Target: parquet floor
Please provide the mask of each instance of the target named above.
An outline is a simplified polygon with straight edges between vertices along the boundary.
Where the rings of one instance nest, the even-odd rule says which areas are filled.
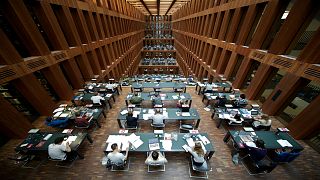
[[[73,166],[69,169],[60,168],[55,166],[55,162],[50,161],[46,162],[36,169],[28,169],[22,168],[13,161],[6,159],[14,154],[14,148],[23,140],[19,139],[10,141],[0,149],[0,170],[1,179],[189,179],[187,154],[167,154],[167,158],[169,162],[166,166],[166,172],[152,173],[147,173],[147,167],[144,165],[145,155],[130,155],[130,172],[111,172],[107,170],[102,166],[100,161],[104,155],[103,150],[105,146],[105,141],[108,134],[115,132],[119,130],[116,118],[120,108],[125,106],[124,98],[131,89],[124,87],[121,95],[116,98],[116,102],[111,110],[107,114],[107,118],[102,120],[102,128],[95,131],[91,134],[94,141],[92,145],[87,142],[82,146],[81,151],[86,158],[82,160],[76,160]],[[222,140],[226,132],[223,127],[216,129],[216,122],[210,118],[211,114],[203,109],[205,106],[201,101],[201,97],[195,93],[194,87],[188,87],[187,92],[191,94],[193,99],[192,107],[197,108],[201,117],[201,122],[199,128],[199,132],[206,132],[210,135],[210,139],[214,144],[216,151],[210,161],[214,171],[209,172],[209,179],[254,179],[258,178],[275,179],[320,179],[320,155],[302,141],[299,141],[305,148],[301,156],[291,163],[280,165],[274,170],[270,174],[257,176],[250,176],[242,165],[235,166],[231,160],[231,146],[226,144]],[[43,119],[35,121],[34,126],[41,129],[48,130],[52,129],[44,125]],[[166,131],[170,132],[174,131],[178,131],[178,124],[171,123],[166,126]],[[141,132],[151,132],[150,124],[142,124]],[[274,119],[273,126],[278,128],[283,125]]]

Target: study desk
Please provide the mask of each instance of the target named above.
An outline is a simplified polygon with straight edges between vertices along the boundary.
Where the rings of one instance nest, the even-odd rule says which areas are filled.
[[[189,107],[191,107],[192,99],[189,93],[162,93],[158,94],[160,95],[162,101],[178,101],[180,99],[189,101]],[[143,93],[139,93],[139,95],[143,100],[144,101],[150,100],[151,101],[154,94],[153,94],[142,92]],[[125,101],[127,106],[128,106],[130,100],[133,95],[132,93],[129,93],[126,97]]]
[[[103,109],[101,108],[91,109],[84,107],[75,107],[73,108],[67,108],[60,114],[68,114],[69,122],[68,122],[69,124],[70,120],[74,120],[75,118],[75,112],[78,111],[85,113],[92,113],[92,117],[93,116],[91,123],[90,121],[90,127],[94,122],[100,129],[101,127],[99,121],[101,114],[106,118],[106,114],[105,114]],[[54,119],[52,121],[58,120],[60,118],[59,116],[55,117],[54,115],[52,116]]]
[[[159,138],[160,147],[160,151],[163,152],[185,152],[185,151],[182,146],[186,144],[188,144],[185,139],[186,137],[190,137],[194,140],[200,140],[197,135],[198,134],[180,133],[176,133],[177,135],[177,141],[176,141],[172,139],[172,145],[171,150],[164,149],[161,142],[164,139],[163,134],[159,135],[152,133],[134,133],[138,136],[140,136],[140,138],[143,142],[143,144],[139,146],[139,147],[135,149],[131,147],[128,152],[138,152],[142,153],[146,152],[150,152],[149,145],[149,139]],[[210,139],[208,134],[206,133],[198,133],[202,136],[204,136],[211,142],[208,144],[204,145],[206,149],[208,156],[209,160],[211,158],[215,151],[214,145],[212,141]],[[106,143],[106,145],[104,149],[104,151],[107,155],[108,151],[107,150],[108,143]],[[120,134],[116,133],[114,134],[109,134],[112,135],[124,135],[128,136],[131,134]]]
[[[254,139],[258,139],[256,138],[262,139],[265,143],[265,148],[269,150],[274,150],[284,148],[276,141],[281,139],[286,140],[291,144],[294,151],[298,152],[303,150],[303,147],[292,137],[286,132],[279,132],[277,135],[275,131],[254,131],[255,135],[257,136],[253,136],[250,132],[241,131],[237,131],[231,130],[226,134],[223,140],[226,143],[231,139],[237,144],[239,148],[244,148],[243,143],[239,135],[250,135]]]
[[[232,107],[234,108],[215,108],[214,112],[213,112],[211,117],[213,118],[215,114],[231,114],[232,111],[237,111],[245,121],[248,120],[246,121],[251,120],[253,120],[253,117],[251,115],[251,111],[247,110],[249,109],[243,108],[238,108]],[[219,121],[217,125],[217,128],[219,128],[224,120],[227,120],[223,118],[221,118],[219,116]],[[258,111],[258,115],[262,113],[260,112],[262,111],[254,109],[254,111]]]
[[[183,121],[188,120],[195,120],[197,121],[195,127],[197,129],[200,123],[200,116],[196,109],[194,108],[190,108],[189,112],[190,114],[190,116],[182,116],[181,113],[181,109],[179,108],[162,108],[167,110],[165,111],[168,113],[168,117],[164,120],[179,120]],[[138,121],[144,121],[143,116],[143,114],[148,114],[149,110],[153,110],[155,109],[145,108],[133,108],[133,111],[139,111],[140,113],[138,117]],[[120,128],[122,128],[121,121],[127,120],[126,119],[127,114],[122,115],[121,113],[123,110],[127,110],[129,108],[122,108],[118,115],[118,119],[117,117],[118,123]],[[149,117],[148,120],[151,120]]]
[[[95,95],[92,93],[88,93],[84,92],[82,93],[81,92],[77,93],[73,98],[73,101],[77,104],[79,104],[84,105],[81,103],[88,104],[92,104],[92,102],[91,97]],[[112,98],[115,104],[115,99],[114,94],[108,93],[107,94],[103,96],[104,95],[100,95],[105,99],[106,104],[108,104],[111,110],[112,107],[111,100],[111,98]]]
[[[153,82],[145,82],[140,84],[138,83],[133,83],[131,87],[131,92],[133,92],[133,89],[138,88],[168,88],[179,89],[183,89],[184,94],[186,91],[186,85],[184,83],[168,82],[159,82],[161,83]]]
[[[86,83],[86,84],[84,88],[89,91],[100,92],[106,93],[108,92],[108,88],[111,90],[115,90],[118,95],[120,94],[119,92],[119,88],[122,92],[122,88],[121,84],[115,83],[93,83],[90,82]],[[110,89],[111,87],[112,89]]]
[[[220,96],[225,95],[227,99],[229,105],[232,101],[239,98],[240,96],[240,94],[238,93],[225,93],[214,92],[212,93],[204,93],[202,100],[203,103],[205,99],[207,100],[207,104],[206,105],[208,106],[210,102],[210,101],[215,100],[216,100],[217,97],[222,97]]]
[[[213,84],[213,88],[222,88],[222,93],[226,88],[230,88],[230,91],[232,87],[229,83],[223,82],[214,82],[216,83],[211,83]],[[196,87],[195,91],[196,90],[198,94],[198,95],[202,92],[203,94],[206,87],[207,84],[209,84],[209,83],[205,83],[197,82]]]
[[[56,138],[69,136],[70,135],[60,132],[39,132],[35,133],[30,133],[23,142],[18,145],[15,149],[15,151],[19,152],[23,152],[30,155],[48,154],[48,146],[53,143]],[[78,133],[74,133],[72,132],[71,136],[77,136],[76,140],[71,143],[70,146],[71,150],[77,153],[79,157],[83,158],[83,154],[82,156],[78,151],[81,144],[82,145],[85,139],[87,139],[90,143],[94,143],[93,142],[89,134],[80,132]],[[48,140],[44,140],[44,139],[48,134],[52,134],[52,135]]]

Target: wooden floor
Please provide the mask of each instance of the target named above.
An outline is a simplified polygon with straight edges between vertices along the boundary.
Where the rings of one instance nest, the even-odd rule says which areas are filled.
[[[87,142],[82,146],[81,151],[86,157],[82,160],[76,160],[73,166],[69,169],[60,168],[55,166],[55,162],[50,161],[46,162],[36,169],[28,169],[22,168],[17,164],[6,158],[14,154],[14,148],[23,140],[19,139],[10,141],[0,149],[0,174],[3,179],[74,179],[130,179],[189,179],[188,164],[187,154],[167,154],[167,158],[169,162],[166,166],[166,172],[152,173],[147,173],[147,167],[144,165],[145,155],[129,155],[130,159],[130,172],[111,172],[102,166],[100,161],[104,155],[103,152],[105,145],[105,141],[108,134],[116,132],[119,130],[116,118],[120,108],[125,106],[124,98],[129,91],[129,88],[124,87],[121,95],[117,97],[113,108],[107,114],[107,118],[102,121],[102,128],[95,131],[91,134],[94,141],[92,145]],[[201,101],[201,97],[196,94],[193,87],[188,87],[187,92],[191,94],[193,99],[192,107],[197,108],[201,117],[201,122],[199,127],[199,131],[208,133],[216,151],[210,161],[214,171],[209,172],[209,179],[254,179],[258,178],[279,179],[320,179],[320,155],[302,141],[300,142],[305,148],[301,156],[291,163],[280,165],[274,170],[270,174],[257,176],[250,176],[242,165],[235,166],[231,160],[231,147],[223,142],[223,138],[226,132],[223,127],[216,129],[216,122],[210,118],[211,114],[203,109],[205,106]],[[178,124],[172,123],[165,127],[167,132],[178,131]],[[47,130],[51,130],[44,124],[43,120],[39,120],[34,123],[35,127]],[[144,123],[140,132],[151,132],[150,126]],[[273,127],[281,127],[282,125],[277,121],[273,121]]]

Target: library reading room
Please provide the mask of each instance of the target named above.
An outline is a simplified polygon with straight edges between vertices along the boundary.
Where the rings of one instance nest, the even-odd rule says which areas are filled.
[[[0,175],[4,179],[146,179],[173,180],[198,179],[274,179],[289,180],[320,179],[320,60],[320,0],[0,0]]]

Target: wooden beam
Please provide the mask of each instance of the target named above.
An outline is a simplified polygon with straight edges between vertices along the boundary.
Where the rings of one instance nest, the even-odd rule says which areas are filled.
[[[159,15],[160,9],[160,0],[157,0],[157,15]]]
[[[140,1],[149,13],[151,16],[152,14],[143,0],[140,0]]]
[[[165,14],[166,16],[167,14],[173,6],[175,4],[176,0],[173,0],[166,13]]]

